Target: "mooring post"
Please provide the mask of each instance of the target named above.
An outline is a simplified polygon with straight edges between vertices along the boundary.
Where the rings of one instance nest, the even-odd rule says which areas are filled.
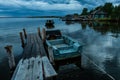
[[[43,28],[42,32],[42,36],[43,44],[45,41],[46,37],[46,33],[45,28]]]
[[[8,59],[10,70],[10,74],[12,75],[15,69],[15,65],[16,67],[15,62],[14,56],[12,52],[12,45],[8,45],[4,47],[5,49],[8,54]]]
[[[41,32],[39,26],[38,28],[38,34],[41,39]]]
[[[25,39],[27,39],[27,34],[25,28],[23,28],[23,31]]]
[[[22,45],[23,49],[25,45],[23,35],[21,31],[20,34],[20,36]]]

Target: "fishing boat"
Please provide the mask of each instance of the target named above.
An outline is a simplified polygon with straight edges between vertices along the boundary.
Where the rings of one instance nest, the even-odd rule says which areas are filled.
[[[49,57],[51,62],[58,67],[60,65],[62,65],[70,63],[74,63],[80,67],[81,67],[81,59],[82,45],[77,41],[68,36],[64,35],[61,34],[60,30],[47,30],[46,33],[46,43],[45,45],[47,46],[48,54]]]
[[[48,28],[49,29],[54,28],[54,21],[52,20],[47,20],[45,24],[46,28]]]

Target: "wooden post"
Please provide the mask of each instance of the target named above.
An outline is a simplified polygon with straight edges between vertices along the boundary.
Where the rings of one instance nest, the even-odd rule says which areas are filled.
[[[42,36],[43,44],[45,41],[46,37],[46,33],[45,28],[43,28],[42,32]]]
[[[25,45],[22,32],[20,32],[20,36],[22,45],[23,49]]]
[[[41,39],[41,34],[39,26],[38,28],[38,34]]]
[[[27,34],[25,28],[23,30],[25,39],[27,39]]]
[[[7,53],[8,53],[8,57],[9,61],[8,59],[10,70],[11,75],[12,75],[16,65],[15,64],[14,54],[13,56],[12,52],[12,45],[7,45],[7,46],[3,48],[5,48]]]

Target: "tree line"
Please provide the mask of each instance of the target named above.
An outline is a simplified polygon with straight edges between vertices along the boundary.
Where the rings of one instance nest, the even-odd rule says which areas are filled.
[[[88,15],[94,11],[100,9],[102,11],[107,13],[108,14],[108,18],[115,19],[120,19],[120,4],[115,6],[111,3],[105,3],[102,7],[102,5],[95,8],[89,11],[88,10],[87,8],[83,8],[81,15]]]

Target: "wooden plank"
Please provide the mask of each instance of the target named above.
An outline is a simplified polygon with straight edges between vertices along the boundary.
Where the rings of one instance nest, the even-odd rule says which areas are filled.
[[[37,35],[36,34],[37,38],[37,40],[39,47],[41,57],[42,56],[46,56],[46,54],[43,43],[39,36]]]
[[[40,36],[36,35],[37,37],[38,42],[39,46],[40,53],[42,56],[46,56],[46,54],[42,41],[39,37]],[[48,54],[50,61],[51,62],[54,64],[53,50],[52,52],[52,50],[49,46],[48,50],[49,52],[49,56]]]
[[[18,64],[15,70],[11,79],[12,80],[14,80],[18,71],[18,69],[21,67],[19,67],[22,63],[23,60],[21,59]]]
[[[37,56],[34,63],[33,72],[33,79],[31,80],[43,80],[43,74],[42,65],[42,61],[39,55],[38,58]]]
[[[25,77],[24,80],[32,80],[33,74],[33,70],[35,57],[34,59],[33,57],[28,60],[28,64],[27,71],[25,72],[27,72]]]
[[[36,57],[39,55],[40,55],[39,52],[39,47],[38,49],[39,46],[36,39],[37,39],[35,34],[34,37],[34,48],[33,46],[34,53],[33,53],[35,58]]]
[[[30,55],[32,48],[32,46],[34,45],[31,44],[27,45],[23,51],[23,59],[29,58],[31,55]]]
[[[35,46],[36,45],[32,44],[31,51],[29,54],[29,58],[34,57],[35,57]]]
[[[33,45],[34,41],[34,34],[31,34],[31,42]]]
[[[31,34],[28,34],[27,37],[26,41],[26,45],[28,45],[31,41]]]
[[[26,41],[26,45],[23,51],[23,59],[25,59],[29,57],[31,55],[29,55],[31,51],[32,46],[31,41],[31,34],[29,34]]]
[[[35,44],[34,46],[35,40],[35,34],[31,34],[28,36],[31,36],[27,39],[29,39],[27,43],[27,47],[26,45],[27,49],[28,50],[25,50],[27,54],[27,56],[26,54],[27,58],[29,58],[33,56],[34,56],[36,55],[32,53],[34,52],[35,54]]]
[[[53,67],[50,63],[47,57],[46,56],[42,57],[43,66],[45,79],[46,78],[49,78],[55,76],[57,76],[57,74]]]
[[[36,48],[36,52],[40,52],[39,47],[38,40],[37,39],[37,35],[35,35],[35,42]]]
[[[51,63],[54,64],[54,59],[52,47],[48,47],[48,52],[49,58]]]
[[[41,56],[40,53],[39,45],[37,43],[36,45],[36,56]]]
[[[26,58],[26,61],[25,59],[21,65],[20,65],[16,75],[14,79],[12,80],[26,80],[24,79],[27,72],[27,68],[28,64],[27,65],[28,61]]]
[[[15,74],[15,78],[12,80],[43,80],[43,72],[45,75],[46,78],[52,77],[57,75],[57,74],[50,63],[47,57],[46,57],[46,53],[44,48],[43,43],[39,36],[36,34],[37,35],[31,34],[33,35],[29,35],[27,38],[26,43],[27,43],[24,49],[23,54],[24,54],[23,57],[23,64],[21,60],[21,63],[18,68],[17,72]],[[44,56],[45,56],[45,57],[41,57]],[[44,72],[42,71],[44,70]]]
[[[41,39],[42,37],[41,36],[41,32],[39,26],[38,29],[38,34]]]

